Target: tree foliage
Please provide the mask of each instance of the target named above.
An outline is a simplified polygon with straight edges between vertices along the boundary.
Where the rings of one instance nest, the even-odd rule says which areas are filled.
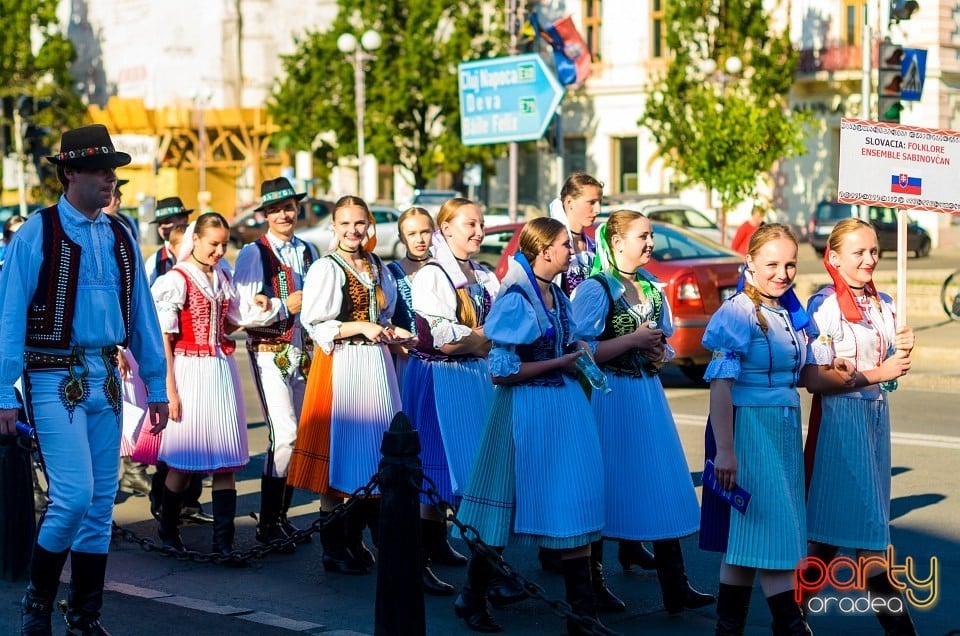
[[[759,176],[770,171],[779,159],[803,153],[806,115],[790,113],[786,98],[794,79],[799,57],[790,42],[788,32],[775,30],[761,0],[668,0],[665,19],[670,28],[666,35],[666,42],[673,56],[664,74],[654,79],[640,124],[652,131],[665,163],[678,173],[682,185],[696,184],[717,191],[724,211],[757,194]],[[743,71],[735,76],[724,73],[725,62],[732,56],[740,57]],[[704,60],[715,60],[719,71],[708,79],[702,70]]]
[[[0,32],[0,98],[3,104],[3,122],[13,133],[11,112],[18,103],[32,102],[24,107],[27,112],[34,110],[27,121],[49,131],[46,140],[46,147],[58,137],[61,129],[78,125],[83,121],[84,106],[74,91],[69,68],[75,57],[74,47],[64,34],[57,15],[58,0],[0,0],[0,14],[2,21]],[[43,182],[36,194],[38,198],[49,200],[59,187],[53,178]],[[47,103],[47,107],[36,111],[33,105],[40,102]],[[8,141],[9,151],[14,145]]]
[[[282,129],[282,140],[289,149],[312,149],[315,159],[330,170],[341,157],[357,155],[353,67],[336,47],[337,38],[347,31],[359,38],[366,29],[378,30],[383,43],[366,64],[365,152],[376,156],[381,163],[401,165],[411,171],[416,187],[422,187],[441,171],[457,172],[467,163],[479,162],[490,168],[498,150],[490,146],[467,147],[460,143],[460,118],[457,65],[464,61],[500,55],[504,39],[500,19],[479,0],[452,3],[445,0],[389,0],[381,3],[368,0],[339,0],[339,14],[327,32],[312,32],[297,41],[297,51],[284,59],[285,78],[277,85],[268,108]]]

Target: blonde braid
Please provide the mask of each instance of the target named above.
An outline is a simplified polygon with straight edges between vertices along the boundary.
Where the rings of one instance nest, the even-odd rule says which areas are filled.
[[[755,306],[756,316],[762,332],[766,335],[768,331],[768,325],[761,311],[761,299],[759,290],[753,285],[747,282],[744,286],[743,293],[752,301]]]

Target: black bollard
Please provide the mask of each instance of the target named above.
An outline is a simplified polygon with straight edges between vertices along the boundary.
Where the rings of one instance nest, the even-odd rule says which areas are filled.
[[[379,485],[381,496],[380,535],[375,624],[375,635],[380,636],[421,636],[425,634],[425,614],[422,581],[421,542],[418,477],[421,473],[420,448],[419,435],[403,412],[398,412],[392,421],[390,429],[384,433],[381,450],[383,456],[379,468]]]

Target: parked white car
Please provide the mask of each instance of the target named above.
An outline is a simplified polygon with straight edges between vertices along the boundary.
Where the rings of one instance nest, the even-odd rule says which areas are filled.
[[[370,209],[376,223],[376,230],[377,242],[373,252],[385,260],[396,260],[402,258],[405,254],[405,249],[399,238],[397,222],[400,213],[396,208],[378,205],[371,205]],[[296,232],[296,236],[315,245],[321,254],[325,254],[336,248],[335,244],[332,218],[328,217],[313,227]]]

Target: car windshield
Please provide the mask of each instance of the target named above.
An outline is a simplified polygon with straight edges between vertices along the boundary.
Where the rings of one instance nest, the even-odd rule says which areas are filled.
[[[725,248],[688,232],[683,231],[669,225],[659,224],[654,226],[655,244],[653,258],[658,261],[665,261],[717,257],[727,257],[736,255]]]

